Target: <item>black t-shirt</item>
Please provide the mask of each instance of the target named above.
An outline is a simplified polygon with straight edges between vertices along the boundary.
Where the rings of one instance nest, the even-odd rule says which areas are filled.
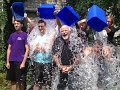
[[[73,64],[73,56],[72,52],[69,47],[70,42],[68,41],[70,40],[64,40],[61,36],[57,38],[56,39],[53,46],[53,51],[52,49],[53,53],[53,54],[58,53],[59,54],[61,59],[61,63],[64,65],[69,65]]]
[[[107,32],[108,38],[107,36],[108,42],[109,42],[113,43],[113,39],[114,35],[117,30],[115,27],[112,26],[108,28],[111,30],[108,34]]]

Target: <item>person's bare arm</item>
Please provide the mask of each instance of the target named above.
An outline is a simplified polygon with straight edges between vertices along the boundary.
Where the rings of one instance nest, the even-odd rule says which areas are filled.
[[[62,25],[62,24],[58,18],[56,16],[56,22],[58,26],[59,30],[60,28]]]
[[[59,60],[59,55],[57,53],[53,55],[53,60],[59,68],[60,64],[61,66],[60,58]]]
[[[6,65],[7,69],[11,69],[10,68],[9,58],[11,50],[11,45],[9,43],[7,51],[7,58]]]
[[[20,66],[20,69],[24,68],[25,66],[26,61],[28,56],[29,51],[29,47],[26,43],[25,48],[26,49],[23,60]]]

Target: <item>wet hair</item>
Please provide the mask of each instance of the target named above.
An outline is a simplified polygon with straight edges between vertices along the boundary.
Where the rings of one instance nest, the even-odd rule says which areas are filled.
[[[23,20],[19,20],[15,19],[14,22],[16,21],[21,23],[22,24],[23,24]]]
[[[87,21],[86,19],[83,19],[77,22],[79,24],[77,25],[84,23],[88,22]]]
[[[95,40],[93,44],[93,48],[95,49],[95,52],[100,54],[101,56],[102,54],[103,43],[99,40]],[[97,49],[97,50],[96,51],[96,49]]]
[[[94,45],[98,45],[102,47],[103,45],[103,43],[99,40],[95,40],[93,44]]]
[[[103,43],[99,40],[98,39],[93,42],[93,46],[97,46],[96,45],[100,47],[101,49],[103,47]]]
[[[39,19],[38,24],[40,23],[44,23],[46,26],[46,22],[44,20],[40,20]]]
[[[71,28],[67,25],[62,25],[60,29],[61,30],[63,28],[67,28],[70,32],[71,30]]]

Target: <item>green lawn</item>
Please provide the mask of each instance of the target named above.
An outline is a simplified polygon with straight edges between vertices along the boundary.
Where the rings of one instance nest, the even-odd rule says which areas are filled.
[[[5,73],[1,73],[0,71],[0,90],[10,90],[10,83],[9,82],[5,80],[6,74]]]

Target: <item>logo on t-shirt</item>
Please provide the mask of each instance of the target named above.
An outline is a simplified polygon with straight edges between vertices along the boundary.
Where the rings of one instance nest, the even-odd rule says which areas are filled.
[[[20,37],[18,37],[17,40],[22,40],[22,38]]]

